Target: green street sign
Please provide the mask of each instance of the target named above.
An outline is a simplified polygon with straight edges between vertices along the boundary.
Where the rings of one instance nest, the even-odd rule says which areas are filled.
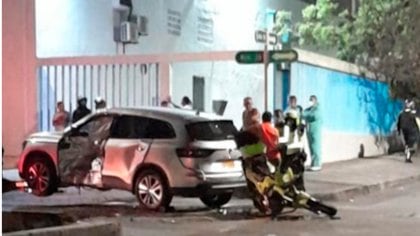
[[[276,63],[289,62],[296,61],[298,57],[298,53],[294,50],[275,50],[273,51],[268,51],[268,63]],[[245,64],[253,64],[264,63],[263,59],[264,53],[263,51],[241,51],[236,54],[235,59],[238,63]]]
[[[241,51],[236,54],[235,59],[238,63],[244,64],[248,64],[263,63],[263,51]]]
[[[279,50],[275,51],[269,51],[269,61],[275,63],[290,62],[295,61],[298,59],[298,55],[296,51],[294,50]]]

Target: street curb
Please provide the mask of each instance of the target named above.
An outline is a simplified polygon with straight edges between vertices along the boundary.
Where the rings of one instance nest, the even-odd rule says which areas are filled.
[[[325,201],[333,201],[348,200],[355,197],[360,196],[366,195],[372,193],[381,191],[386,189],[413,182],[420,181],[420,174],[411,176],[399,179],[391,180],[380,183],[373,184],[369,185],[357,185],[344,190],[328,193],[315,193],[311,194],[315,198]]]
[[[313,197],[323,201],[334,201],[347,200],[353,198],[357,196],[361,196],[380,191],[389,188],[395,187],[400,185],[409,183],[417,181],[420,181],[420,174],[407,177],[393,180],[386,181],[381,183],[377,183],[368,185],[356,185],[343,190],[327,193],[315,193],[307,192]],[[249,192],[247,188],[236,189],[233,196],[237,198],[242,199],[249,198]]]
[[[53,227],[41,228],[8,233],[4,233],[3,235],[8,236],[62,236],[75,236],[73,235],[82,236],[98,235],[105,236],[117,236],[122,235],[121,230],[121,226],[120,222],[113,220],[97,220],[93,221],[86,221],[73,224],[69,225]]]

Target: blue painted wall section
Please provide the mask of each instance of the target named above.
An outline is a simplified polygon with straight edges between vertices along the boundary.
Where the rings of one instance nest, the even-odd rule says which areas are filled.
[[[283,84],[282,91],[283,96],[282,99],[283,103],[282,105],[282,109],[285,110],[287,106],[288,102],[288,97],[290,86],[290,71],[288,70],[283,70],[282,73],[282,80]]]
[[[291,89],[290,94],[296,95],[298,99],[298,103],[305,108],[308,106],[309,96],[313,94],[317,96],[321,106],[323,121],[323,128],[330,131],[367,135],[388,135],[395,127],[396,120],[402,107],[402,102],[390,98],[387,84],[379,81],[369,80],[361,77],[297,62],[292,64],[291,73]]]

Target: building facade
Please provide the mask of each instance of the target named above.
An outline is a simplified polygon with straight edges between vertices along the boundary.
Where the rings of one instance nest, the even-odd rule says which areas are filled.
[[[133,0],[133,14],[145,16],[148,20],[147,35],[140,36],[137,44],[122,44],[114,41],[115,30],[126,8],[121,7],[120,1],[102,0],[4,0],[3,5],[3,141],[8,156],[18,156],[22,142],[27,135],[35,131],[52,129],[51,121],[55,102],[63,100],[68,111],[73,111],[78,96],[87,96],[91,108],[96,95],[104,97],[110,106],[156,106],[170,95],[175,103],[180,103],[182,96],[191,97],[197,109],[213,112],[213,102],[228,101],[223,117],[234,120],[236,127],[241,127],[242,98],[252,96],[256,106],[261,112],[264,108],[264,76],[262,64],[246,65],[237,64],[234,60],[235,52],[245,50],[261,50],[263,45],[255,42],[254,33],[257,29],[271,28],[273,11],[279,9],[292,11],[294,21],[299,20],[300,10],[309,3],[302,0],[228,0]],[[346,79],[340,79],[340,74],[330,74],[325,78],[327,72],[309,67],[307,61],[292,66],[290,81],[286,83],[276,66],[270,65],[268,69],[268,109],[284,108],[285,98],[290,93],[296,94],[304,102],[308,93],[317,93],[323,88],[334,85],[336,77],[338,82],[353,87],[358,85],[346,77],[353,76],[351,72],[344,72]],[[326,131],[332,130],[346,134],[354,131],[344,130],[328,123]],[[336,160],[327,147],[323,153],[330,156],[327,161]],[[374,130],[361,134],[367,137],[379,134]],[[353,154],[345,151],[345,158],[353,158]],[[320,95],[322,103],[327,104],[326,96]],[[375,86],[367,87],[365,91],[375,90]],[[381,85],[381,92],[386,91],[386,85]],[[319,81],[319,86],[308,81]],[[389,98],[384,94],[383,104]],[[349,97],[339,97],[344,101]],[[359,76],[360,81],[367,81]],[[355,124],[355,129],[361,128]]]

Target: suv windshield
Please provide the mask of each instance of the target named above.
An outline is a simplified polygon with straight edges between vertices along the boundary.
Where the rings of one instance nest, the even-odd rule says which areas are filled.
[[[194,140],[219,140],[234,139],[234,135],[238,132],[232,121],[227,120],[225,121],[214,121],[196,122],[188,124],[186,126],[187,131],[190,137]]]

